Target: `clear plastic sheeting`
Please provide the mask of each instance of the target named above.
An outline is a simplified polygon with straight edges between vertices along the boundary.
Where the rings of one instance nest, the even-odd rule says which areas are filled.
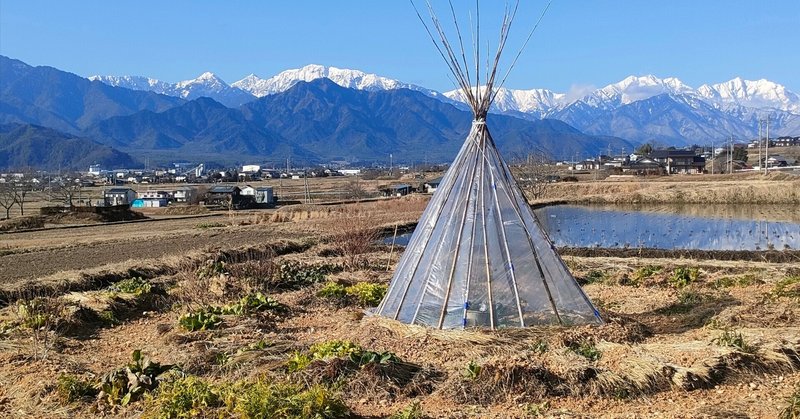
[[[483,121],[475,121],[465,143],[434,194],[400,260],[386,296],[377,310],[379,315],[405,322],[442,329],[525,327],[539,325],[559,325],[602,324],[599,313],[571,275],[543,230],[499,153]]]

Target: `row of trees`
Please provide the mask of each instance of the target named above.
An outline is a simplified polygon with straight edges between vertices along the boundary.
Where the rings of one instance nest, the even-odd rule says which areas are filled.
[[[24,205],[26,196],[28,193],[28,188],[24,185],[9,182],[0,184],[0,208],[5,209],[5,219],[9,219],[11,210],[15,205],[19,207],[20,214],[24,216]]]
[[[16,205],[19,209],[20,215],[24,217],[24,206],[27,198],[32,190],[31,186],[23,183],[9,182],[5,183],[0,183],[0,210],[5,210],[5,219],[11,218],[11,211]],[[74,202],[80,195],[83,187],[77,183],[73,184],[69,183],[64,185],[51,185],[45,189],[49,197],[49,201],[54,201],[69,207],[75,207]]]

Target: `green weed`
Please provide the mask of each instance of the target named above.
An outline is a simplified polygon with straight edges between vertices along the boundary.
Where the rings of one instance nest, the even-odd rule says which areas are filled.
[[[782,298],[782,297],[794,299],[800,299],[800,276],[791,276],[785,278],[777,283],[771,293],[772,296],[776,298]]]
[[[382,284],[378,284],[365,282],[361,282],[346,288],[347,294],[353,296],[359,304],[372,307],[377,306],[383,298],[387,290],[387,286]]]
[[[152,416],[162,419],[204,417],[212,416],[210,410],[223,406],[220,390],[198,377],[186,377],[161,385],[155,396],[147,402],[149,410],[154,411]]]
[[[361,282],[351,286],[347,286],[334,282],[328,282],[318,291],[317,295],[327,299],[339,302],[345,302],[348,298],[352,298],[355,303],[364,306],[373,307],[379,305],[387,290],[387,285],[365,282]]]
[[[569,350],[585,358],[590,361],[596,361],[600,359],[602,355],[593,342],[586,340],[588,341],[584,341],[568,345]]]
[[[475,380],[479,377],[482,367],[474,361],[470,361],[465,368],[463,374],[467,379],[471,380]]]
[[[782,410],[779,414],[778,419],[800,419],[800,386],[794,392],[794,393],[787,398],[787,404]]]
[[[550,401],[545,401],[540,403],[530,403],[525,406],[527,415],[531,417],[540,417],[545,415],[550,408]]]
[[[132,361],[124,367],[109,372],[101,378],[99,385],[103,398],[108,404],[125,406],[137,400],[144,394],[157,388],[159,384],[167,373],[180,371],[176,366],[156,362],[147,357],[142,355],[140,349],[132,352]]]
[[[319,418],[332,419],[349,417],[349,410],[342,400],[325,387],[319,386],[314,386],[306,390],[292,384],[272,383],[265,381],[258,381],[244,385],[239,385],[228,399],[226,403],[230,411],[236,415],[247,418],[270,418],[277,417],[289,419],[312,418]]]
[[[699,277],[699,268],[676,267],[673,273],[668,279],[669,283],[674,287],[679,289],[683,288],[696,281]]]
[[[183,314],[178,321],[179,325],[186,330],[191,332],[201,330],[208,330],[215,329],[224,322],[217,314],[212,311],[205,309],[200,309],[200,310]]]
[[[718,278],[714,281],[713,286],[714,289],[737,287],[745,287],[758,284],[763,284],[764,282],[756,278],[755,274],[746,274],[741,276],[724,277]]]
[[[60,401],[64,403],[71,403],[79,401],[90,400],[96,396],[98,391],[93,383],[84,380],[74,375],[62,373],[58,378],[56,386],[56,392]]]
[[[408,405],[400,411],[391,416],[390,419],[422,419],[426,417],[420,405],[420,401],[414,401]]]
[[[754,353],[756,349],[753,345],[748,344],[740,332],[733,331],[728,329],[724,329],[721,335],[711,341],[720,346],[733,347],[744,353]]]
[[[152,289],[152,285],[146,280],[140,277],[133,277],[118,282],[108,288],[109,291],[114,292],[127,294],[140,295],[150,293]]]
[[[641,283],[645,280],[650,278],[656,274],[662,271],[663,267],[655,265],[647,265],[637,269],[633,274],[633,282],[637,283]]]

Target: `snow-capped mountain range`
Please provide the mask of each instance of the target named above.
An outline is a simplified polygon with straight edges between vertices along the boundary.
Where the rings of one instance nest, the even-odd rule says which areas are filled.
[[[742,139],[755,137],[759,119],[769,116],[773,122],[772,134],[800,135],[800,97],[783,86],[764,79],[751,81],[738,78],[718,84],[707,84],[694,88],[673,77],[663,79],[650,75],[629,77],[579,97],[544,89],[518,90],[501,88],[494,104],[494,111],[528,119],[554,118],[568,123],[590,134],[619,136],[636,141],[657,141],[674,145],[698,143],[727,138],[732,135]],[[440,92],[365,72],[318,65],[309,65],[299,69],[287,70],[265,80],[253,74],[229,85],[212,73],[205,73],[195,79],[172,84],[150,78],[133,76],[93,76],[89,78],[108,84],[136,90],[146,90],[187,99],[208,96],[228,106],[238,106],[251,100],[285,91],[299,82],[327,78],[344,87],[368,91],[402,89],[411,89],[450,103],[464,102],[460,91]]]
[[[158,93],[190,100],[202,97],[210,97],[223,104],[230,107],[236,107],[257,98],[248,92],[228,84],[213,73],[205,72],[195,79],[183,81],[174,84],[142,76],[92,76],[87,79],[94,81],[100,81],[108,85],[136,90],[152,91]]]

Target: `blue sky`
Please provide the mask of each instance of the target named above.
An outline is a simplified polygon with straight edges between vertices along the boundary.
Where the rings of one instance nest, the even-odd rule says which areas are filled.
[[[205,71],[213,71],[229,83],[252,73],[264,77],[312,63],[359,69],[440,90],[453,89],[445,69],[407,0],[183,1],[72,1],[0,0],[0,53],[36,65],[49,65],[85,76],[95,74],[144,75],[172,82],[193,78]],[[720,82],[739,76],[749,79],[767,78],[800,92],[800,1],[648,0],[555,0],[506,85],[513,88],[548,88],[561,92],[612,83],[630,75],[653,74],[660,77],[674,76],[695,87],[707,82]],[[523,0],[511,48],[518,46],[546,4],[546,0]],[[500,1],[482,1],[483,28],[499,20]],[[475,2],[453,0],[464,11]],[[444,13],[445,1],[431,0]]]

